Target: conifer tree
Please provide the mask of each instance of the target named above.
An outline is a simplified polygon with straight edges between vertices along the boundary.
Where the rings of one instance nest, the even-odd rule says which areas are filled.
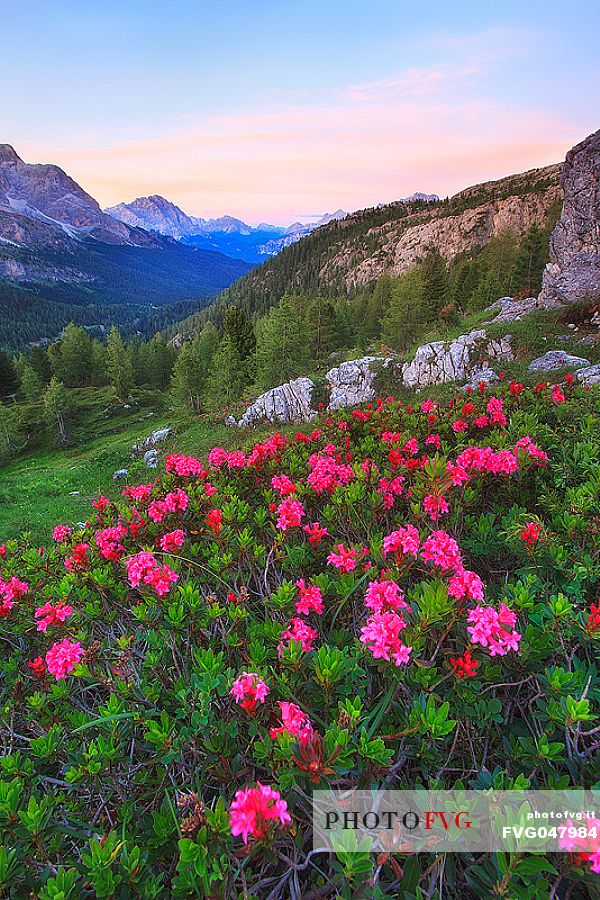
[[[18,381],[16,369],[12,359],[7,353],[0,349],[0,398],[6,398],[16,393],[18,386]]]
[[[406,350],[416,338],[426,322],[426,314],[423,305],[423,290],[421,272],[419,268],[415,268],[401,275],[393,284],[389,306],[383,320],[382,340],[385,345],[395,350]]]
[[[25,399],[32,403],[40,400],[42,396],[44,388],[43,382],[38,373],[26,360],[22,365],[20,379],[20,389]]]
[[[59,438],[62,444],[68,440],[66,425],[67,418],[72,408],[72,402],[71,397],[65,385],[53,376],[43,395],[44,413],[47,425],[51,428],[58,428]]]
[[[92,351],[90,337],[84,329],[73,324],[68,324],[65,329],[54,356],[54,375],[67,386],[74,387],[82,387],[91,383],[91,361]]]
[[[174,366],[171,381],[171,391],[175,404],[181,409],[189,410],[195,414],[199,413],[202,409],[207,377],[212,358],[217,348],[218,340],[216,329],[209,323],[193,341],[184,343],[177,355]]]
[[[318,295],[309,303],[306,313],[306,322],[310,343],[311,357],[319,363],[335,348],[336,320],[334,307],[330,300]]]
[[[109,380],[119,399],[123,400],[127,398],[133,386],[133,368],[130,356],[117,328],[113,325],[110,330],[107,345],[107,372]]]
[[[281,299],[280,303],[261,321],[257,337],[256,363],[257,367],[257,380],[259,388],[268,389],[297,377],[305,371],[309,358],[309,352],[306,327],[298,309],[296,301],[292,295],[286,294]]]
[[[427,323],[433,323],[439,320],[446,303],[448,287],[448,275],[445,260],[437,250],[432,250],[426,256],[421,267],[422,291],[422,301]]]
[[[215,410],[223,408],[242,399],[244,389],[248,383],[247,372],[245,362],[241,357],[235,342],[229,334],[224,334],[212,359],[207,381],[206,393],[208,402],[211,408]]]
[[[256,346],[256,338],[252,324],[243,308],[236,306],[230,306],[227,310],[223,322],[223,334],[232,340],[239,355],[240,359],[245,360],[255,352]]]

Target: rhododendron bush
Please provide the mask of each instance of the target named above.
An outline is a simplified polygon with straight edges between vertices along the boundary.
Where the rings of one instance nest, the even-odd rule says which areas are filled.
[[[0,891],[21,897],[135,897],[524,896],[592,896],[596,858],[573,847],[551,859],[496,855],[473,857],[331,855],[311,852],[310,795],[314,787],[560,788],[597,785],[599,756],[600,538],[597,395],[569,382],[559,390],[511,386],[407,406],[390,398],[235,451],[215,447],[205,460],[173,453],[155,483],[125,487],[120,503],[95,499],[87,525],[51,524],[47,547],[7,541],[0,557],[1,702]]]

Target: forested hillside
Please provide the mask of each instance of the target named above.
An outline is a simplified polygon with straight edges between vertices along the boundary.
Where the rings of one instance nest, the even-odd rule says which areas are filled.
[[[311,298],[318,294],[330,298],[360,295],[366,288],[370,288],[384,275],[399,276],[423,261],[430,250],[437,250],[449,264],[476,260],[490,240],[510,231],[517,240],[535,227],[549,233],[559,215],[562,201],[559,180],[560,166],[551,166],[468,188],[440,202],[400,202],[361,211],[323,226],[236,282],[222,294],[209,310],[182,326],[184,332],[195,329],[209,318],[219,324],[229,304],[242,306],[252,316],[264,315],[286,293],[297,293]],[[531,285],[511,285],[509,277],[506,289],[515,291]]]

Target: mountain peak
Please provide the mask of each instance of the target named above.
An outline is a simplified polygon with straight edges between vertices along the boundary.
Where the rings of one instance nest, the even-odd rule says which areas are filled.
[[[0,163],[18,163],[22,161],[14,149],[11,144],[5,143],[0,143]]]

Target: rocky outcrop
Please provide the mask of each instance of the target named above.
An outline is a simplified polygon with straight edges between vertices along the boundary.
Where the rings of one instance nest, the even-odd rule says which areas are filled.
[[[343,362],[338,368],[333,368],[327,373],[326,378],[330,386],[330,396],[328,408],[333,410],[372,401],[375,397],[375,390],[374,385],[376,373],[372,364],[376,362],[386,364],[389,360],[372,357],[364,357],[358,360]]]
[[[133,450],[135,453],[142,454],[156,446],[156,445],[165,441],[173,434],[173,429],[169,427],[163,427],[163,428],[155,430],[150,436],[140,441],[133,446]]]
[[[417,265],[432,247],[436,248],[446,260],[451,261],[461,253],[470,253],[485,245],[491,238],[508,229],[522,235],[533,225],[544,225],[550,208],[562,197],[559,182],[559,166],[552,166],[488,184],[475,186],[451,198],[449,205],[439,204],[407,216],[395,218],[381,226],[371,228],[357,247],[352,241],[340,243],[319,273],[320,281],[333,284],[343,278],[349,291],[371,283],[383,275],[398,276]],[[376,251],[365,249],[374,246]]]
[[[585,368],[580,368],[576,373],[576,378],[585,385],[600,384],[600,364],[596,364]]]
[[[510,297],[504,297],[497,300],[490,306],[486,308],[486,312],[498,311],[496,315],[491,321],[491,323],[508,323],[519,319],[534,312],[544,305],[535,297],[526,298],[521,300]]]
[[[572,303],[582,300],[600,300],[600,130],[569,151],[562,169],[561,184],[564,194],[564,202],[561,217],[552,234],[550,242],[550,260],[544,273],[540,300],[546,307]]]
[[[239,427],[251,426],[265,421],[270,422],[294,422],[309,421],[317,414],[311,404],[314,385],[311,379],[303,377],[274,388],[261,395],[246,411],[238,423]]]
[[[418,348],[412,361],[403,365],[401,375],[403,384],[407,387],[421,388],[436,384],[465,381],[491,361],[513,360],[509,335],[497,341],[489,338],[484,330],[475,330],[452,341],[440,341],[429,343]]]
[[[541,357],[535,359],[528,365],[528,372],[545,371],[549,371],[562,368],[581,368],[590,366],[589,360],[569,354],[559,350],[550,350]]]

